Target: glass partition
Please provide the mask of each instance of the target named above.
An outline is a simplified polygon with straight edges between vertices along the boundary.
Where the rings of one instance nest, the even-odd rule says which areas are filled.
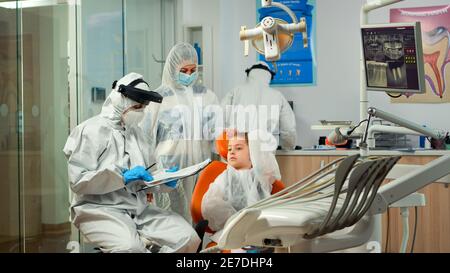
[[[125,68],[126,72],[135,72],[143,75],[146,80],[149,84],[151,88],[156,89],[161,83],[163,65],[165,56],[163,50],[163,39],[164,34],[162,30],[162,10],[167,4],[161,3],[171,1],[151,0],[128,0],[126,3],[126,14],[125,25],[126,33],[125,37],[126,51],[126,55]]]
[[[167,47],[171,48],[175,40],[174,24],[175,20],[175,0],[108,0],[107,5],[97,0],[83,0],[79,2],[77,19],[81,28],[77,36],[79,50],[80,82],[79,98],[80,102],[81,122],[99,113],[105,98],[109,93],[113,82],[129,72],[140,73],[149,84],[151,88],[155,89],[161,84],[162,72],[164,64],[164,59],[168,52]]]
[[[79,107],[81,122],[100,113],[101,108],[106,96],[109,94],[111,87],[113,81],[120,78],[124,73],[124,52],[125,46],[123,40],[124,36],[123,29],[124,22],[123,13],[123,6],[124,4],[122,0],[108,0],[105,6],[105,1],[91,0],[84,0],[79,1],[77,18],[80,28],[77,34],[77,43],[79,50],[79,55],[78,59],[80,69],[79,73],[81,90],[79,90]],[[103,96],[97,96],[100,92]]]
[[[37,5],[27,5],[27,1],[19,1],[19,7],[21,14],[21,25],[22,75],[21,80],[22,90],[22,118],[21,131],[23,172],[21,210],[21,217],[24,229],[24,252],[65,252],[70,238],[69,205],[67,166],[62,150],[70,130],[69,125],[68,48],[68,4],[61,0],[57,4],[50,1],[34,1]]]
[[[0,182],[1,189],[0,194],[0,252],[20,252],[20,239],[19,198],[19,158],[18,119],[18,102],[19,98],[18,79],[18,51],[17,30],[18,12],[15,2],[7,8],[0,8],[0,117],[0,171],[2,175]],[[0,4],[4,4],[4,1],[0,1]]]
[[[68,180],[66,159],[62,151],[71,129],[85,120],[99,113],[113,82],[129,72],[141,73],[154,89],[160,85],[163,65],[162,60],[174,41],[174,24],[166,23],[174,20],[175,0],[66,0],[40,0],[0,1],[0,171],[2,175],[0,197],[0,252],[76,252],[85,250],[80,243],[79,231],[71,225],[69,216],[71,195]]]

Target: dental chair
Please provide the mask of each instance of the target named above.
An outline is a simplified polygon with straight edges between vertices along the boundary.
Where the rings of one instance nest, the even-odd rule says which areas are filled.
[[[382,157],[361,159],[358,154],[347,158],[336,160],[297,183],[239,212],[229,219],[226,224],[216,246],[207,249],[201,252],[215,252],[225,249],[234,249],[249,245],[263,247],[270,247],[291,252],[320,252],[332,252],[356,247],[367,243],[373,233],[375,225],[374,217],[370,212],[378,190],[388,173],[401,157]]]
[[[203,197],[209,188],[209,185],[214,182],[217,177],[227,169],[227,163],[220,161],[212,161],[200,174],[193,192],[191,204],[191,214],[195,228],[203,243],[203,239],[205,232],[213,235],[216,231],[211,230],[207,224],[207,221],[203,219],[202,212],[202,203]],[[217,151],[223,160],[227,160],[228,148],[228,141],[225,133],[215,141]],[[276,194],[285,188],[284,184],[278,180],[272,184],[272,194]],[[212,247],[217,244],[214,242],[210,242],[207,247]],[[202,248],[202,244],[201,244],[198,251]],[[222,252],[229,252],[227,249]]]

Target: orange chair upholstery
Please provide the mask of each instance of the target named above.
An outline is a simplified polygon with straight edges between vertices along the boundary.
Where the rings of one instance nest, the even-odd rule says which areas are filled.
[[[225,171],[227,167],[226,163],[218,161],[213,161],[201,172],[197,181],[193,194],[191,204],[191,213],[194,225],[203,220],[201,205],[204,194],[206,193],[208,189],[210,184],[224,171]],[[206,230],[208,232],[213,233],[208,227]]]
[[[284,188],[285,190],[285,186],[283,182],[279,180],[276,180],[272,185],[272,191],[271,193],[272,195],[277,193],[283,190]]]

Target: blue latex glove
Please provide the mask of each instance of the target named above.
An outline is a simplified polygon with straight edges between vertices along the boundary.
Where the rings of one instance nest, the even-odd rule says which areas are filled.
[[[125,184],[126,185],[127,185],[132,182],[142,180],[140,181],[145,181],[149,182],[153,180],[153,178],[150,174],[144,167],[140,166],[139,166],[129,170],[124,170],[122,174],[124,178]]]
[[[175,188],[176,188],[178,180],[172,180],[174,181],[170,181],[164,184],[167,186],[174,189]],[[179,169],[179,167],[177,166],[173,166],[173,167],[165,171],[169,173],[177,172]]]

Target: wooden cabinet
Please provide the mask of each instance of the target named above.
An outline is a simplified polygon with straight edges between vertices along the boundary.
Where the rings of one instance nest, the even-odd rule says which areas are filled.
[[[435,183],[426,187],[419,191],[425,195],[426,199],[426,206],[418,208],[418,221],[414,251],[416,253],[428,253],[433,252],[450,253],[450,190],[449,185]],[[323,155],[317,156],[304,155],[288,156],[283,155],[276,157],[280,167],[282,180],[287,187],[307,176],[321,167],[343,156],[327,156]],[[399,252],[402,238],[402,219],[399,208],[391,208],[389,211],[389,238],[387,247],[386,249],[387,212],[383,216],[383,243],[382,250],[392,253]],[[437,158],[436,156],[403,156],[398,164],[424,165]],[[413,237],[415,217],[414,208],[409,209],[409,228],[410,232],[407,250],[410,251]],[[386,184],[391,181],[385,181]]]
[[[277,159],[280,169],[281,175],[281,179],[286,186],[289,186],[297,182],[310,174],[314,171],[319,169],[328,163],[328,156],[278,156]]]

